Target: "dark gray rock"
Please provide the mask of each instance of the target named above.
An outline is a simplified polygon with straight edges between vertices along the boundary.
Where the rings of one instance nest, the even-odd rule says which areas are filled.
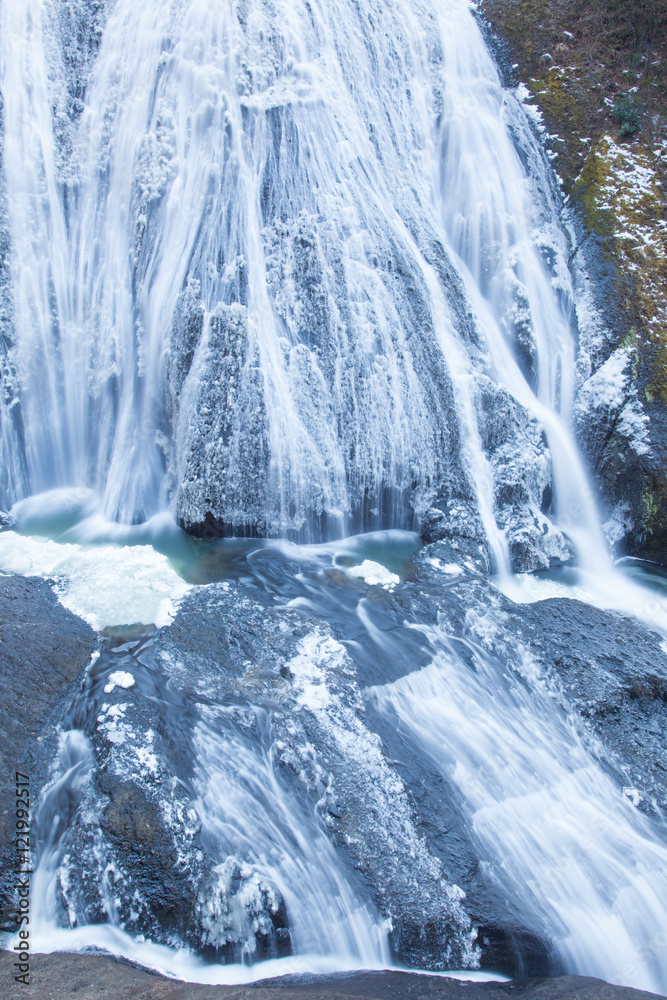
[[[179,390],[178,379],[171,389],[174,399],[179,398],[176,440],[176,467],[175,489],[182,520],[189,529],[204,537],[219,536],[236,531],[267,534],[266,482],[269,453],[262,379],[256,353],[248,349],[247,310],[236,302],[230,306],[220,304],[208,320],[201,345],[189,380]],[[177,358],[182,356],[181,366],[186,365],[201,314],[193,311],[181,323]],[[199,521],[194,522],[188,511],[199,511]],[[197,411],[197,421],[192,420],[193,410]]]
[[[592,477],[601,488],[605,533],[613,549],[619,554],[637,547],[632,540],[646,534],[647,513],[645,509],[646,467],[654,462],[653,432],[659,426],[651,423],[639,399],[636,372],[636,360],[630,350],[619,348],[606,359],[583,384],[578,394],[574,415],[576,436]]]
[[[201,340],[204,324],[204,304],[200,297],[200,283],[196,280],[191,280],[178,298],[173,320],[169,359],[169,386],[172,398],[171,403],[173,412],[177,412],[179,396],[186,378],[191,369],[197,348]]]
[[[495,627],[492,654],[501,670],[522,674],[521,655],[529,652],[542,678],[553,680],[563,713],[576,712],[592,753],[642,807],[657,816],[665,806],[664,750],[666,657],[659,638],[637,623],[564,599],[517,607],[488,581],[488,554],[476,539],[450,538],[422,548],[404,570],[404,581],[391,592],[349,577],[344,565],[320,563],[308,551],[242,543],[210,545],[192,579],[226,581],[190,591],[170,628],[109,630],[65,721],[88,735],[94,764],[61,846],[60,886],[63,924],[110,921],[172,946],[184,944],[220,962],[288,953],[293,915],[278,891],[255,864],[267,830],[283,836],[280,801],[321,851],[334,847],[328,864],[392,925],[391,945],[398,960],[440,970],[472,960],[470,921],[475,926],[482,966],[511,974],[557,974],[562,968],[548,928],[491,877],[456,789],[438,766],[391,717],[361,695],[365,688],[390,683],[431,663],[434,648],[419,628],[439,622],[465,656],[466,643],[480,645],[475,622],[489,615]],[[248,840],[234,833],[236,808],[254,831]],[[227,814],[223,790],[233,775],[236,806]],[[378,636],[392,652],[378,653]]]
[[[289,912],[276,889],[254,868],[253,857],[271,831],[257,826],[250,850],[232,838],[222,846],[194,801],[206,793],[207,767],[225,766],[212,759],[202,765],[193,741],[196,731],[208,726],[223,758],[242,741],[244,763],[259,774],[268,756],[272,775],[306,830],[316,814],[343,859],[341,868],[362,899],[369,896],[394,925],[394,948],[402,960],[439,969],[464,964],[473,957],[470,925],[457,888],[450,883],[439,859],[426,848],[406,789],[386,761],[378,737],[366,727],[355,667],[344,648],[315,617],[278,607],[257,589],[227,582],[190,593],[171,627],[155,634],[107,636],[75,706],[71,720],[91,738],[96,766],[80,809],[81,821],[72,823],[60,850],[65,856],[61,878],[63,923],[116,920],[128,930],[174,945],[186,943],[200,953],[228,961],[250,954],[256,959],[289,951]],[[267,797],[261,822],[282,824],[280,800]],[[132,676],[134,685],[107,690],[119,671]],[[106,883],[111,870],[117,904],[110,913]],[[247,803],[248,810],[260,794],[253,783]],[[312,706],[306,695],[311,683],[319,691]],[[234,783],[242,789],[245,778],[234,769]]]
[[[0,706],[0,763],[4,777],[0,790],[0,926],[2,930],[15,930],[11,866],[13,859],[11,842],[15,836],[14,774],[19,770],[29,775],[33,812],[57,745],[56,730],[80,682],[95,646],[95,635],[88,625],[60,605],[49,583],[40,579],[0,575],[0,688],[2,695]]]
[[[625,777],[631,799],[641,810],[659,817],[667,813],[667,659],[662,636],[649,630],[633,619],[594,608],[576,601],[545,600],[523,608],[520,618],[516,616],[517,637],[526,643],[545,670],[558,675],[566,698],[588,723],[607,749],[611,759]]]
[[[406,620],[417,622],[439,619],[453,639],[485,644],[488,653],[525,682],[524,658],[534,665],[538,678],[557,694],[564,717],[579,717],[578,727],[592,755],[637,808],[647,813],[661,829],[667,805],[666,702],[667,657],[663,637],[635,620],[564,598],[517,606],[488,584],[484,554],[472,542],[463,541],[443,541],[422,548],[415,560],[419,568],[413,584],[398,588],[393,600],[404,608]],[[548,936],[513,900],[499,900],[496,886],[480,864],[479,846],[470,842],[467,821],[458,808],[456,794],[427,755],[415,753],[413,739],[402,736],[400,727],[373,713],[370,720],[413,797],[427,841],[457,884],[466,892],[466,907],[477,927],[483,966],[514,974],[558,973],[560,965]],[[443,581],[442,564],[457,564],[466,571]],[[426,650],[413,660],[415,670],[430,657]],[[476,631],[479,616],[483,629]]]
[[[12,953],[2,952],[0,956],[0,974],[4,977],[6,1000],[42,1000],[47,996],[52,1000],[116,1000],[119,996],[140,997],[144,1000],[274,1000],[275,996],[283,1000],[406,1000],[507,1000],[518,996],[525,1000],[656,1000],[654,995],[638,990],[610,985],[598,979],[574,976],[546,979],[519,980],[509,983],[476,983],[397,972],[357,972],[326,977],[292,976],[240,986],[208,986],[182,982],[149,973],[130,964],[99,955],[74,955],[63,953],[31,956],[31,985],[14,984],[12,978]]]
[[[224,912],[215,914],[216,935],[211,936],[206,904],[217,892],[215,865],[200,837],[201,823],[194,802],[193,773],[195,757],[191,736],[198,719],[199,704],[187,679],[176,685],[153,647],[156,629],[137,626],[105,630],[101,637],[101,655],[92,663],[64,726],[83,731],[90,741],[94,766],[81,789],[60,845],[62,861],[58,874],[62,922],[67,925],[108,921],[171,946],[189,945],[216,960],[239,961],[248,951],[261,958],[281,952],[276,936],[286,921],[281,899],[259,886],[257,907],[237,908],[236,919],[225,922]],[[246,884],[242,872],[230,870],[227,905]],[[43,814],[55,811],[47,789]],[[36,816],[37,829],[43,818]]]
[[[637,807],[659,819],[667,812],[667,653],[663,636],[633,618],[569,599],[550,599],[517,606],[496,591],[483,576],[484,564],[472,545],[442,542],[423,548],[417,556],[421,575],[438,578],[428,561],[434,557],[446,562],[468,563],[469,574],[450,583],[446,615],[455,633],[466,634],[465,611],[473,607],[495,608],[502,624],[493,634],[493,652],[511,665],[518,663],[516,649],[521,647],[530,653],[544,676],[557,681],[564,710],[579,713],[582,727],[596,742],[593,752],[597,755],[603,747],[608,762],[623,785],[637,790]]]

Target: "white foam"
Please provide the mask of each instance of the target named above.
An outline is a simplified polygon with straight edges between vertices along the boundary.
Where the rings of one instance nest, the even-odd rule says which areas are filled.
[[[64,543],[8,532],[0,534],[0,572],[56,579],[58,597],[63,605],[87,621],[95,629],[138,622],[163,626],[172,622],[179,601],[190,588],[171,566],[167,558],[148,545],[130,546],[99,545],[90,547],[77,543]]]
[[[632,803],[637,809],[643,801],[643,798],[636,788],[632,787],[623,787],[623,793]]]
[[[607,576],[579,571],[575,582],[560,581],[531,574],[520,574],[503,578],[497,578],[492,581],[499,590],[517,604],[528,604],[552,598],[563,598],[580,601],[604,610],[613,610],[633,617],[667,635],[667,597],[630,579],[620,570],[611,567]]]
[[[446,780],[474,836],[488,876],[509,899],[521,899],[522,919],[545,940],[551,939],[566,970],[657,993],[664,992],[667,960],[661,934],[667,915],[667,853],[662,830],[639,811],[639,792],[631,787],[622,792],[583,740],[573,717],[554,711],[553,693],[547,680],[525,656],[519,683],[502,660],[475,650],[474,669],[451,649],[446,628],[421,626],[436,654],[429,665],[390,684],[367,689],[366,698],[393,726],[399,726],[408,747],[411,738]]]

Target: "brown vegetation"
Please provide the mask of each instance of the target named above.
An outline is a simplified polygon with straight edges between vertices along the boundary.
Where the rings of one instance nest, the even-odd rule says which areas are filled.
[[[585,230],[595,236],[595,245],[615,274],[615,293],[606,302],[609,323],[616,336],[615,346],[623,346],[633,354],[633,370],[640,397],[650,418],[654,445],[653,454],[642,459],[641,510],[629,550],[651,554],[663,561],[667,560],[667,473],[660,455],[665,453],[662,428],[667,427],[667,0],[481,0],[481,9],[512,62],[515,82],[523,81],[542,113],[556,170]]]
[[[640,135],[647,144],[667,134],[667,0],[482,0],[482,10],[495,30],[507,44],[518,75],[536,95],[550,133],[559,137],[554,149],[558,154],[557,165],[568,193],[592,145],[607,131],[621,140]],[[628,118],[636,117],[638,128],[627,130]]]

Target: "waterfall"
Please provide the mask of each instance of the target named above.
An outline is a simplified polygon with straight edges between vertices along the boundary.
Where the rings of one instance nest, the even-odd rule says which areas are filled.
[[[288,534],[305,540],[382,527],[422,527],[434,519],[445,534],[466,519],[489,545],[496,565],[545,566],[571,554],[557,518],[575,507],[588,534],[600,531],[568,426],[575,386],[573,297],[556,191],[541,151],[516,99],[504,90],[467,2],[247,2],[109,3],[78,34],[89,32],[88,57],[73,71],[62,46],[66,25],[87,10],[84,1],[23,0],[3,6],[3,27],[4,157],[14,311],[2,432],[6,502],[55,487],[91,487],[102,495],[107,518],[136,523],[169,506],[182,525],[229,534]],[[506,482],[513,478],[522,485],[508,503]]]
[[[25,536],[0,553],[2,569],[60,577],[59,598],[98,628],[130,615],[168,626],[183,600],[204,636],[183,641],[184,626],[113,646],[89,667],[35,822],[42,849],[35,885],[39,941],[63,948],[96,944],[171,972],[206,978],[210,970],[132,932],[143,918],[150,934],[164,929],[108,886],[114,853],[100,832],[104,793],[93,793],[100,746],[132,782],[157,760],[152,739],[175,739],[183,776],[166,771],[149,788],[185,789],[218,878],[212,889],[197,868],[198,919],[211,933],[206,948],[273,938],[278,913],[294,953],[342,967],[388,965],[401,932],[407,956],[428,923],[432,967],[475,963],[479,954],[462,896],[413,820],[411,793],[372,725],[389,727],[455,798],[468,836],[508,899],[521,900],[527,928],[552,943],[563,969],[621,977],[652,989],[665,988],[665,962],[640,944],[665,919],[663,834],[636,811],[526,660],[525,684],[477,638],[455,643],[492,592],[489,567],[507,594],[520,592],[512,571],[548,569],[572,559],[606,585],[602,607],[627,600],[612,566],[571,426],[578,381],[577,340],[587,321],[574,290],[558,182],[520,102],[501,80],[467,0],[0,0],[0,500]],[[421,541],[461,541],[433,588],[424,567],[405,569]],[[216,648],[223,626],[219,610],[263,640],[244,661],[238,635]],[[76,881],[83,851],[105,891],[93,900]],[[357,810],[352,820],[333,811],[333,772]],[[202,551],[173,521],[195,536],[249,538]],[[116,705],[111,678],[121,658],[131,683]],[[448,591],[458,576],[472,580],[464,613]],[[147,743],[138,748],[124,713],[136,710]],[[166,555],[196,587],[187,587],[148,544]],[[401,925],[401,905],[423,921]],[[102,742],[117,723],[123,739]]]

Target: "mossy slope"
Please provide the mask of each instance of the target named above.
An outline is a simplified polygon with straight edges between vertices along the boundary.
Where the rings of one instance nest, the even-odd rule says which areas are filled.
[[[577,221],[578,247],[591,271],[612,278],[599,283],[598,299],[611,333],[606,353],[595,359],[594,368],[604,363],[613,351],[623,346],[632,357],[632,380],[648,419],[651,447],[629,471],[622,449],[613,449],[613,441],[605,440],[604,453],[589,456],[609,509],[621,505],[632,511],[620,549],[667,561],[667,0],[484,0],[479,6],[507,63],[508,83],[523,82],[543,116],[548,147]]]

